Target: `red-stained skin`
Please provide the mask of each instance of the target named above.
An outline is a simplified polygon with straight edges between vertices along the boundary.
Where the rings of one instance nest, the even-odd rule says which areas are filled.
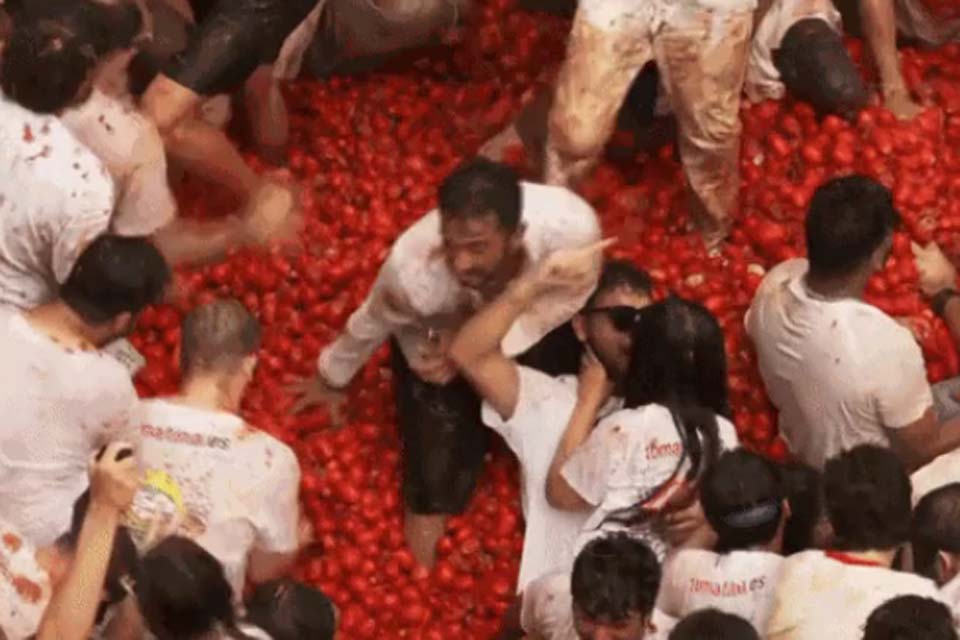
[[[511,0],[483,2],[456,48],[404,59],[381,75],[294,84],[288,91],[294,135],[287,169],[301,189],[306,221],[299,253],[239,251],[219,265],[183,273],[186,295],[174,306],[158,306],[144,313],[131,340],[149,362],[135,382],[145,397],[176,390],[179,323],[185,311],[217,296],[235,296],[258,315],[264,330],[258,369],[244,404],[245,418],[293,446],[303,467],[302,500],[317,542],[302,554],[295,575],[327,592],[340,609],[342,638],[491,639],[514,593],[523,530],[515,463],[502,445],[495,445],[475,496],[464,515],[451,518],[434,571],[419,569],[403,541],[399,446],[385,349],[378,351],[351,386],[347,428],[334,430],[322,409],[291,417],[283,385],[314,372],[316,357],[361,302],[396,236],[435,204],[435,188],[445,175],[518,112],[525,91],[546,85],[563,55],[567,24],[556,18],[513,10]],[[914,121],[900,124],[883,109],[871,105],[851,123],[832,116],[820,120],[807,104],[767,102],[743,107],[742,205],[728,243],[718,256],[707,256],[697,236],[687,231],[688,209],[681,169],[672,146],[624,163],[604,162],[579,189],[597,208],[607,235],[622,238],[610,254],[634,260],[650,272],[660,297],[670,290],[703,303],[718,319],[725,332],[733,416],[744,445],[780,460],[787,447],[777,435],[776,416],[759,379],[754,353],[743,329],[743,316],[765,271],[780,261],[803,255],[805,210],[817,185],[832,177],[860,171],[890,186],[904,221],[885,269],[869,282],[868,300],[888,313],[913,319],[932,382],[958,373],[957,354],[945,328],[918,293],[909,240],[938,241],[949,253],[960,254],[960,71],[960,46],[952,45],[930,52],[903,51],[905,76],[930,108]],[[232,212],[230,200],[207,185],[187,182],[179,193],[184,216],[201,219]],[[524,151],[512,148],[507,155],[523,170]],[[861,44],[851,41],[850,50],[859,59]]]

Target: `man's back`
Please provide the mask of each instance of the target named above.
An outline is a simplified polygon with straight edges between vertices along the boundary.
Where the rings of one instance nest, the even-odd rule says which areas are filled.
[[[55,295],[57,284],[64,281],[79,254],[90,240],[109,229],[114,203],[114,185],[103,164],[71,134],[55,116],[34,114],[0,95],[0,304],[29,308],[48,301]]]
[[[151,400],[143,403],[141,431],[142,444],[141,455],[148,476],[130,511],[128,525],[139,544],[148,544],[158,538],[175,533],[195,540],[221,561],[236,593],[240,594],[246,575],[248,554],[255,549],[270,553],[285,553],[295,550],[298,544],[299,465],[291,449],[267,434],[250,428],[241,418],[228,413],[186,406],[166,400]]]
[[[130,424],[138,402],[127,372],[120,363],[101,351],[68,350],[32,328],[21,313],[4,309],[0,314],[0,410],[5,423],[0,433],[0,515],[38,545],[49,544],[68,529],[74,500],[87,488],[87,467],[90,455],[110,440],[130,438]]]
[[[910,333],[873,306],[852,298],[825,299],[810,293],[804,282],[808,261],[799,259],[780,264],[766,276],[747,315],[746,327],[757,349],[760,370],[771,399],[780,411],[780,428],[793,453],[808,464],[821,468],[829,457],[860,444],[890,445],[886,430],[904,427],[919,419],[933,403],[921,353]]]

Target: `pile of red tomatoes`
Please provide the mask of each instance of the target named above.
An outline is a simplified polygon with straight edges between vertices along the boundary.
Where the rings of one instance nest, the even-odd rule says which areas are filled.
[[[305,552],[297,568],[298,576],[328,592],[341,609],[344,638],[491,638],[513,594],[522,536],[515,463],[502,447],[494,449],[479,489],[466,514],[453,519],[440,545],[440,562],[432,572],[418,567],[403,542],[398,439],[384,352],[375,356],[352,387],[347,428],[333,431],[323,410],[291,417],[285,384],[313,372],[317,355],[362,300],[395,236],[434,205],[436,185],[458,162],[509,121],[527,99],[550,80],[563,54],[567,22],[513,9],[510,0],[489,0],[454,48],[414,57],[376,75],[296,83],[288,92],[295,132],[287,171],[301,190],[307,220],[299,252],[239,252],[213,267],[181,273],[188,294],[180,305],[155,307],[143,315],[133,341],[149,362],[136,381],[142,395],[166,394],[176,389],[180,318],[187,309],[215,296],[235,296],[257,314],[265,330],[260,365],[244,406],[247,419],[293,446],[303,466],[303,502],[316,530],[316,545]],[[649,271],[662,293],[671,290],[701,302],[717,316],[725,331],[735,420],[745,444],[778,459],[785,451],[743,327],[743,315],[765,271],[782,260],[803,254],[803,214],[815,188],[828,177],[856,172],[870,174],[892,188],[904,221],[887,268],[869,283],[869,300],[892,315],[910,318],[927,360],[932,381],[958,373],[957,354],[944,328],[918,293],[910,242],[936,240],[952,254],[960,251],[960,47],[953,44],[935,52],[905,52],[906,78],[931,108],[912,123],[898,123],[887,111],[871,106],[852,123],[831,116],[820,120],[808,106],[787,101],[743,107],[742,208],[729,243],[716,255],[707,255],[696,236],[687,231],[687,207],[680,168],[672,147],[601,165],[582,190],[600,212],[606,233],[621,238],[612,253],[633,259]],[[203,186],[186,185],[180,198],[186,216],[220,215],[230,208]]]

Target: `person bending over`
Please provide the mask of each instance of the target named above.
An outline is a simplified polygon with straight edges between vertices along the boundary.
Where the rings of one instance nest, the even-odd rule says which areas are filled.
[[[960,605],[960,535],[960,483],[952,483],[935,490],[924,496],[914,508],[911,537],[914,569],[917,573],[931,579],[939,585],[944,598],[954,607]]]
[[[0,308],[0,400],[0,410],[7,419],[0,433],[0,516],[40,546],[53,542],[69,525],[69,507],[87,485],[87,458],[109,441],[120,439],[136,443],[138,399],[127,370],[102,349],[131,330],[139,312],[159,300],[169,279],[169,270],[158,250],[142,239],[102,236],[93,241],[80,256],[56,300],[24,312]]]
[[[180,358],[183,383],[179,395],[144,402],[141,411],[142,463],[147,472],[145,482],[128,514],[126,524],[142,549],[173,533],[194,539],[223,564],[234,593],[240,595],[247,579],[257,583],[277,578],[292,562],[299,547],[299,500],[300,466],[291,448],[246,422],[238,415],[245,390],[255,371],[261,331],[253,316],[237,300],[215,301],[196,308],[184,318]]]
[[[682,620],[674,627],[669,636],[669,640],[761,640],[755,628],[748,622],[740,617],[713,609],[707,609],[692,614]]]
[[[958,636],[952,612],[945,604],[930,599],[910,595],[891,599],[876,610],[869,617],[864,631],[863,640],[957,640]]]
[[[462,512],[472,494],[485,454],[485,433],[481,422],[479,397],[458,372],[447,351],[458,328],[485,302],[501,294],[516,277],[532,271],[554,251],[586,248],[600,241],[599,223],[591,206],[567,189],[520,182],[512,169],[480,158],[465,163],[444,180],[439,190],[439,208],[426,214],[396,240],[364,303],[350,317],[343,332],[319,354],[318,375],[289,389],[300,398],[292,410],[325,403],[338,421],[344,390],[366,361],[388,337],[392,342],[392,358],[401,438],[403,442],[403,493],[407,509],[405,525],[407,540],[419,562],[432,566],[437,541],[443,533],[447,515]],[[527,309],[510,326],[501,344],[506,356],[526,355],[582,308],[597,282],[602,259],[595,248],[589,266],[576,282],[550,289],[535,297]],[[553,354],[541,352],[540,368]]]

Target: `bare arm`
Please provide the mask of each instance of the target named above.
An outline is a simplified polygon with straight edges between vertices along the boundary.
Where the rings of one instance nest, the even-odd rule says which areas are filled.
[[[888,434],[895,450],[909,469],[914,470],[928,463],[937,457],[960,447],[960,419],[955,419],[942,424],[938,423],[934,411],[931,407],[920,419],[905,427],[898,429],[887,429]]]
[[[286,553],[270,553],[259,551],[253,551],[250,556],[247,577],[253,584],[260,584],[283,577],[294,563],[298,555],[297,551]]]
[[[249,238],[244,232],[244,224],[239,218],[230,218],[212,222],[199,222],[181,219],[177,219],[156,232],[153,237],[153,241],[169,264],[202,265],[222,259],[230,248],[244,244]]]
[[[902,119],[912,118],[920,112],[921,107],[913,102],[902,74],[896,43],[896,22],[894,8],[894,0],[858,0],[865,38],[881,79],[883,96],[887,107]]]

